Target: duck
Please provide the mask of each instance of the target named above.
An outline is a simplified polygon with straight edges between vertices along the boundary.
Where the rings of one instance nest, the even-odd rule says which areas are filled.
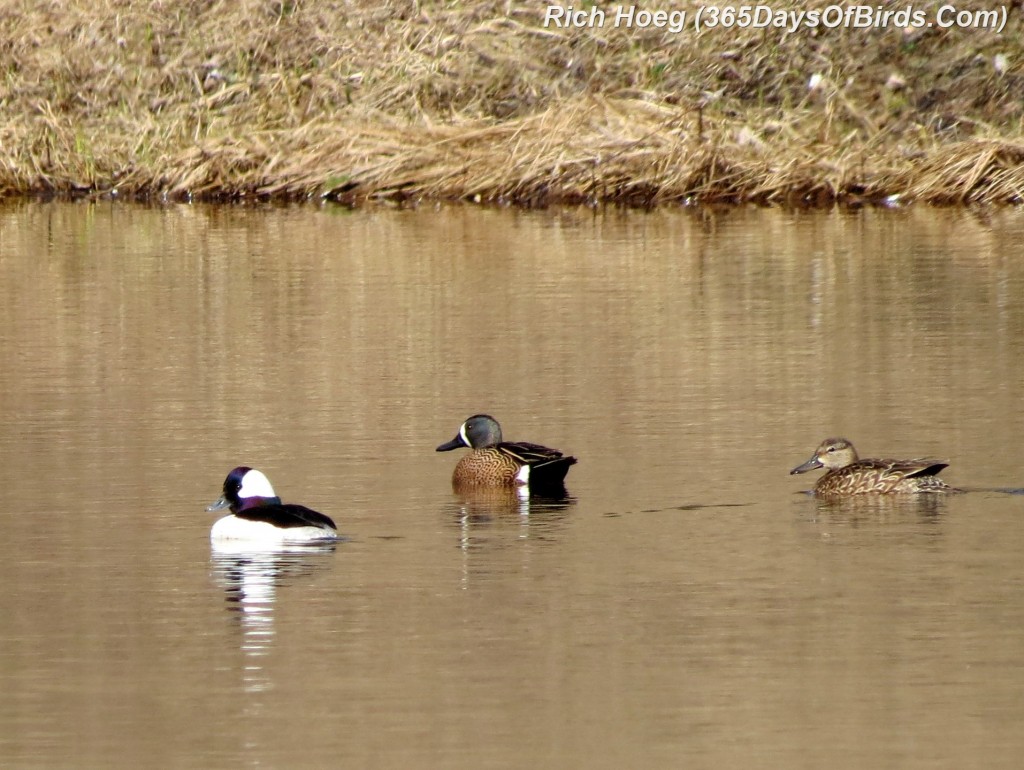
[[[866,494],[940,493],[961,491],[947,484],[936,475],[949,465],[945,462],[926,458],[904,460],[882,459],[860,459],[852,443],[846,438],[837,437],[824,440],[817,448],[811,458],[802,464],[792,469],[791,474],[800,474],[819,468],[827,468],[826,473],[815,483],[814,492],[817,496],[831,497],[843,497]]]
[[[437,447],[435,451],[442,452],[464,447],[471,449],[470,453],[460,459],[453,470],[452,485],[457,489],[471,487],[522,487],[531,490],[547,491],[561,487],[569,468],[577,462],[577,458],[548,447],[528,442],[507,442],[503,440],[501,426],[495,418],[486,414],[476,414],[464,421],[453,439]]]
[[[282,503],[265,474],[258,470],[247,466],[238,466],[226,476],[221,497],[206,508],[208,512],[229,508],[231,513],[215,522],[210,533],[211,541],[245,541],[284,544],[317,543],[338,539],[337,527],[330,517],[301,505]]]

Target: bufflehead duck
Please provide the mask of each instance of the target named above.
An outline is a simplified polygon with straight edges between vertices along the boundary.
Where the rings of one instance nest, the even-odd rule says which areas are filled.
[[[241,540],[283,544],[321,542],[338,538],[336,526],[330,517],[300,505],[282,503],[265,475],[258,470],[243,466],[231,470],[224,482],[223,495],[205,510],[212,511],[230,508],[231,514],[220,519],[212,526],[211,541]]]

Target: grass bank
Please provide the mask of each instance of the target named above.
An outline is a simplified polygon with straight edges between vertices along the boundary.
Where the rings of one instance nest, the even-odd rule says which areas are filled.
[[[351,203],[369,200],[466,199],[536,205],[561,202],[651,205],[675,201],[747,201],[821,204],[880,200],[890,196],[938,203],[1019,202],[1024,198],[1024,26],[1019,5],[1010,6],[1002,33],[973,27],[908,27],[891,22],[878,27],[693,29],[698,4],[683,2],[637,3],[637,10],[686,10],[684,30],[613,22],[619,4],[575,2],[576,10],[604,10],[604,24],[570,29],[544,25],[547,3],[524,0],[466,2],[362,0],[209,0],[205,2],[102,0],[0,0],[0,195],[75,194],[220,199],[327,197]],[[778,0],[772,11],[803,11],[826,6]],[[941,3],[914,5],[933,23]],[[1000,6],[969,2],[960,10],[991,10]]]

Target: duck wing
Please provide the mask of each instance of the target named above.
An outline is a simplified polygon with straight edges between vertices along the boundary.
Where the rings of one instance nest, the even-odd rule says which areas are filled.
[[[897,476],[902,479],[934,476],[947,467],[948,463],[929,458],[919,458],[906,460],[893,460],[889,459],[879,460],[864,460],[857,463],[871,466],[886,476]]]
[[[292,528],[312,526],[323,529],[336,530],[336,525],[330,517],[301,505],[295,504],[278,504],[250,507],[236,513],[237,517],[257,521],[263,521],[281,528]]]
[[[948,486],[936,476],[948,464],[929,459],[902,460],[880,459],[864,459],[826,474],[819,482],[821,493],[829,494],[887,493],[901,491],[919,491],[944,489]]]
[[[501,442],[495,446],[501,452],[521,463],[533,467],[537,467],[558,462],[562,462],[568,466],[577,463],[576,457],[564,455],[561,451],[540,445],[527,442]]]

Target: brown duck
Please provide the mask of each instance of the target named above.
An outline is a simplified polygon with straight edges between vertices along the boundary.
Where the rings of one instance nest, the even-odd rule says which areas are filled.
[[[467,419],[452,440],[437,447],[436,451],[448,451],[461,447],[469,447],[472,451],[460,459],[453,472],[452,483],[455,488],[481,486],[525,486],[532,490],[545,490],[561,486],[570,466],[578,462],[575,457],[565,455],[560,451],[532,443],[503,441],[499,423],[490,415],[478,414]]]
[[[864,494],[882,494],[952,492],[960,491],[946,484],[936,475],[949,464],[937,460],[924,458],[904,460],[880,459],[860,459],[852,443],[844,438],[829,438],[822,442],[809,460],[792,470],[790,474],[798,474],[824,467],[828,471],[814,484],[815,495],[841,497]]]

